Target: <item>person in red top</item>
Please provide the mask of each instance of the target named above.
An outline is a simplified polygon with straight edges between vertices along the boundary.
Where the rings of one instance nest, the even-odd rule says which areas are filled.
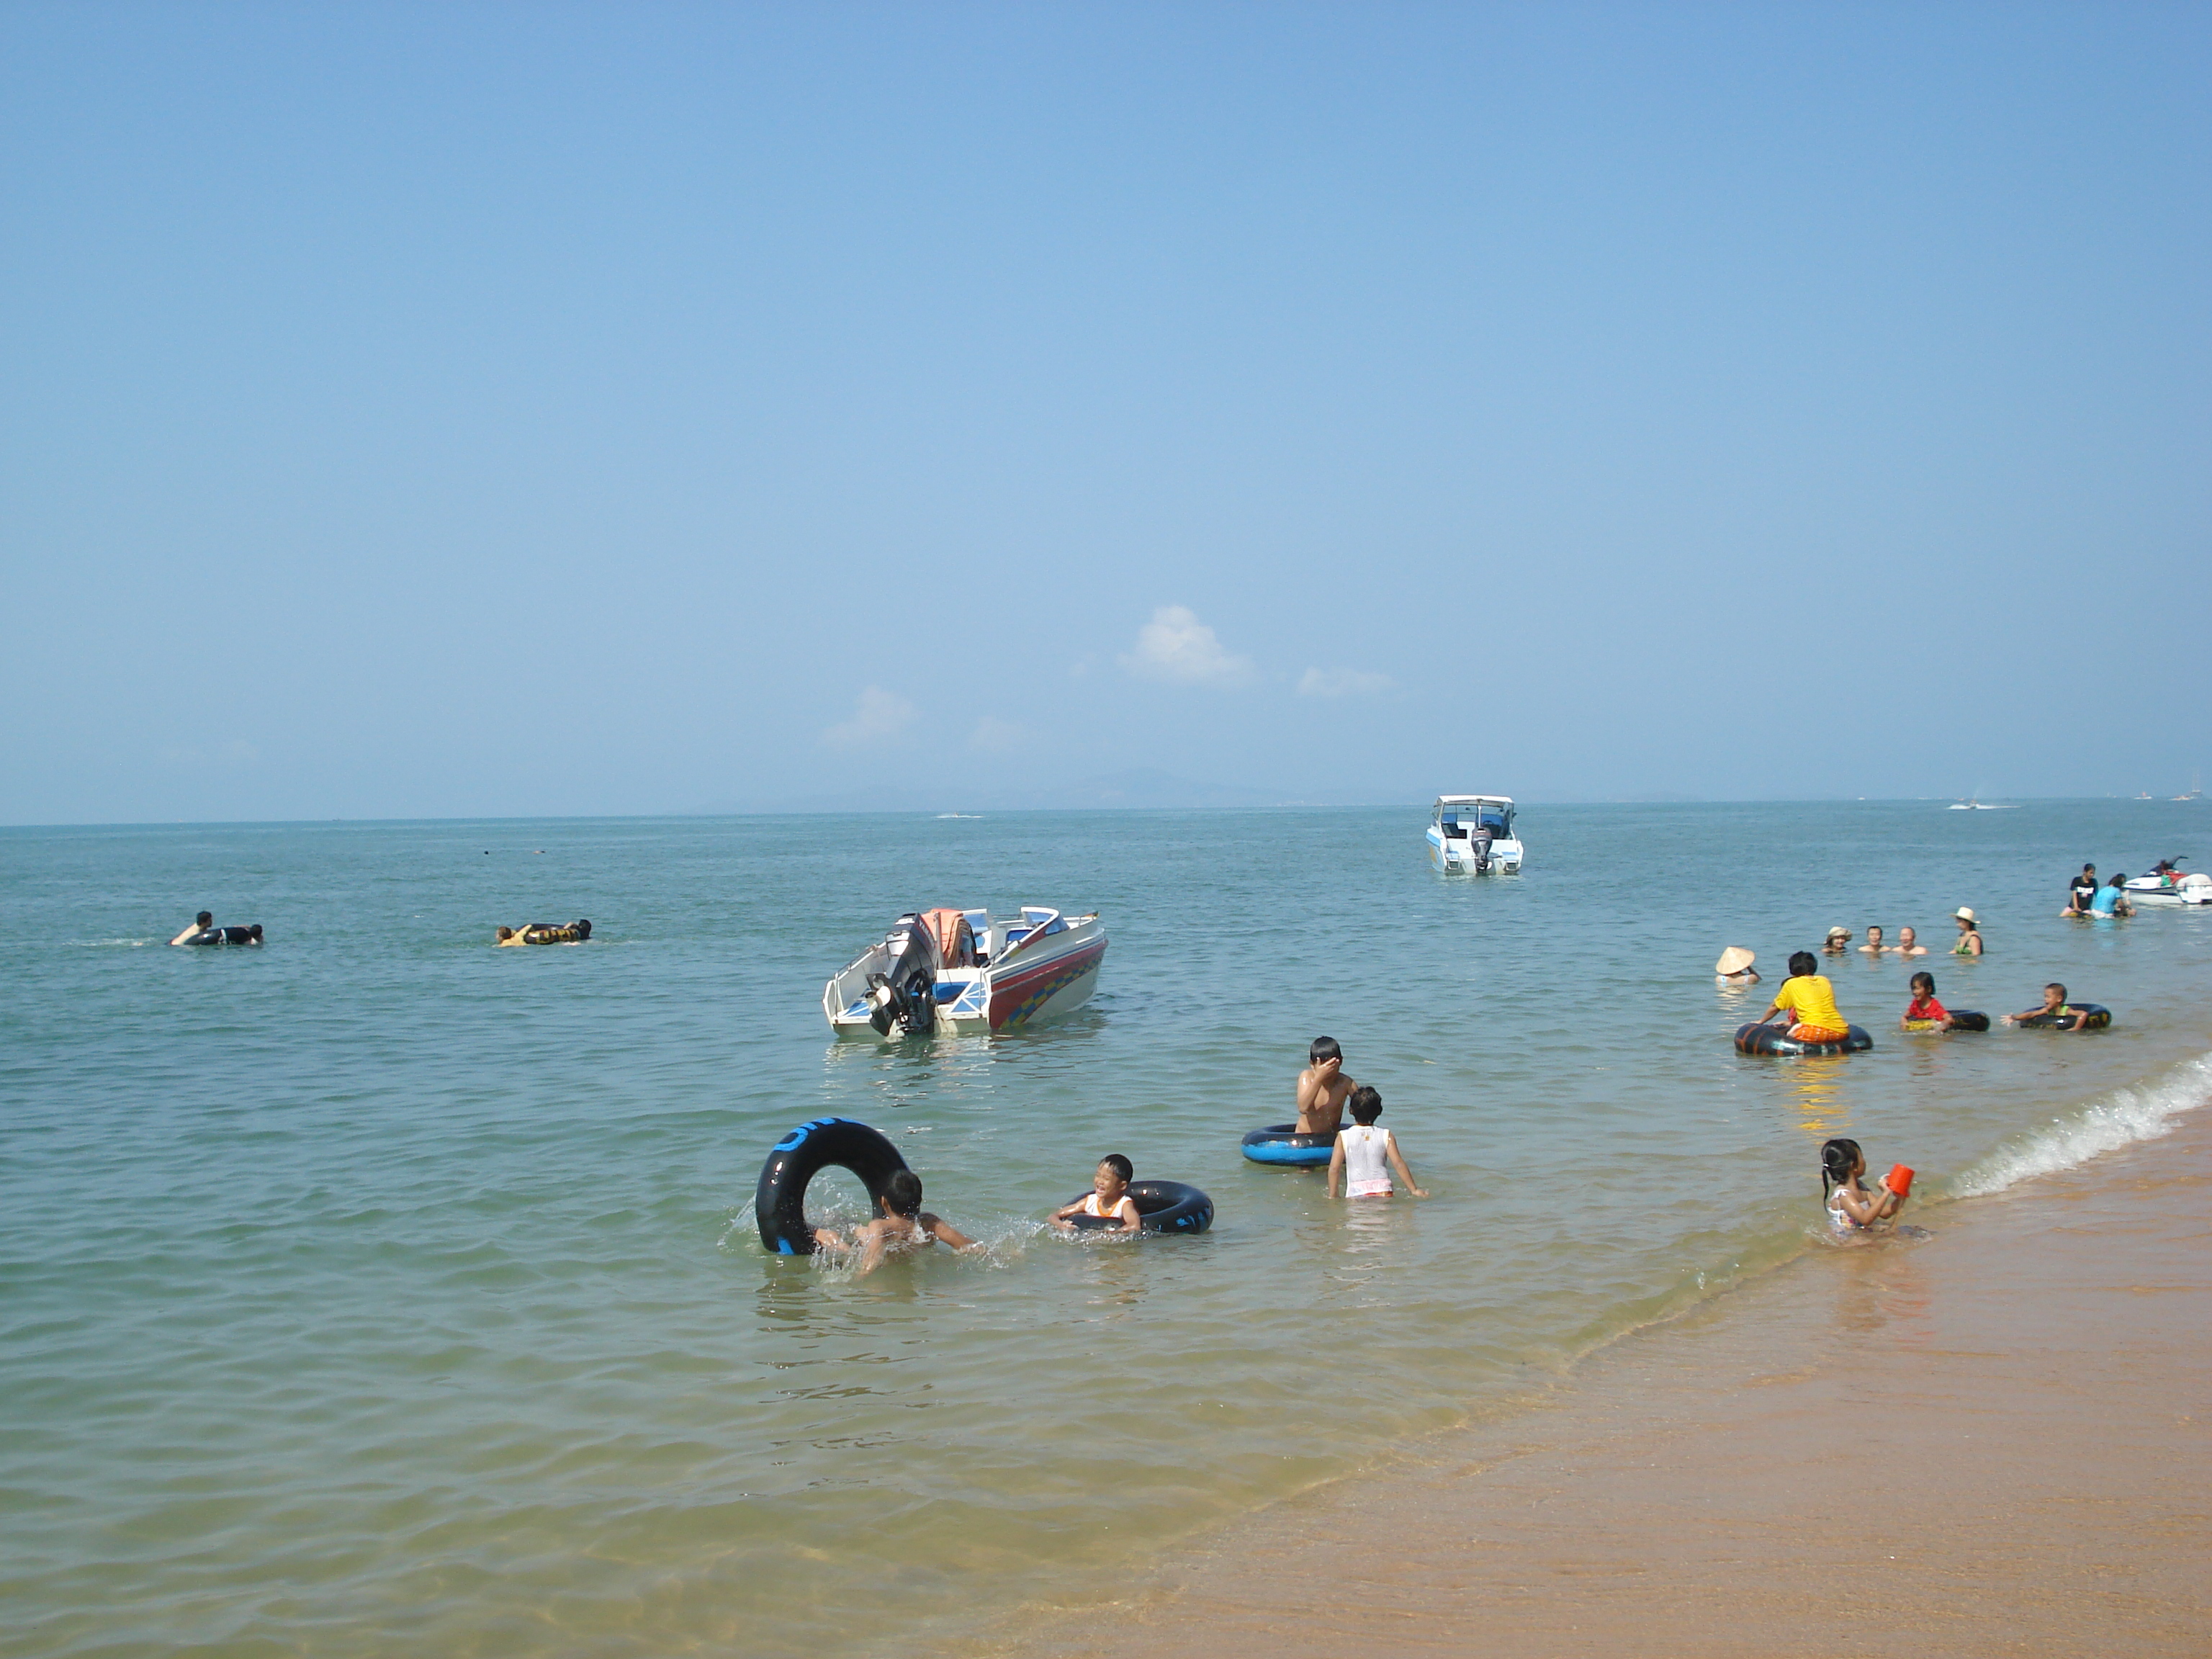
[[[1949,1013],[1936,998],[1932,975],[1923,971],[1911,975],[1910,983],[1913,997],[1900,1021],[1900,1030],[1909,1031],[1947,1029],[1950,1022]]]

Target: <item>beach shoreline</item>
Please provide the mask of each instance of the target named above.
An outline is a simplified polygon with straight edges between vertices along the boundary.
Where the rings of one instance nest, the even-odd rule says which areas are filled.
[[[1159,1563],[1110,1605],[1033,1611],[1004,1650],[1110,1659],[1198,1647],[1215,1655],[1334,1656],[1362,1651],[1761,1655],[1844,1641],[1902,1640],[1920,1654],[2202,1654],[2212,1644],[2212,1113],[2198,1108],[2163,1136],[1986,1197],[1928,1206],[1911,1217],[1929,1236],[1814,1251],[1686,1315],[1611,1344],[1523,1407],[1431,1438],[1404,1457],[1272,1506]],[[1358,1356],[1350,1355],[1344,1395],[1316,1409],[1317,1431],[1358,1401]]]

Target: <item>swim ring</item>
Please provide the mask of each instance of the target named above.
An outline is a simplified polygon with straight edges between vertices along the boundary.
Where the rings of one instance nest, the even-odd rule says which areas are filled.
[[[1953,1030],[1975,1032],[1987,1032],[1990,1029],[1990,1018],[1985,1012],[1961,1009],[1950,1011],[1948,1023],[1931,1020],[1915,1020],[1906,1022],[1906,1030],[1916,1032]]]
[[[2077,1014],[2083,1017],[2079,1026],[2067,1029],[2094,1030],[2108,1028],[2112,1020],[2111,1012],[2102,1006],[2086,1003],[2069,1002],[2065,1005],[2067,1015],[2037,1014],[2014,1021],[2017,1024],[2026,1027],[2056,1027],[2069,1015]]]
[[[1738,1028],[1734,1041],[1738,1052],[1747,1054],[1783,1056],[1825,1056],[1869,1050],[1874,1046],[1870,1035],[1856,1024],[1848,1026],[1846,1037],[1838,1043],[1808,1043],[1788,1036],[1789,1027],[1753,1023]]]
[[[189,946],[233,945],[258,945],[263,942],[261,924],[254,924],[248,926],[218,926],[202,930],[183,942]]]
[[[583,942],[590,938],[592,926],[588,920],[580,919],[571,923],[560,925],[535,922],[528,924],[520,931],[527,944],[538,944]]]
[[[1204,1191],[1182,1182],[1168,1181],[1132,1182],[1125,1190],[1139,1212],[1141,1232],[1197,1234],[1206,1231],[1214,1217],[1213,1202]],[[1105,1231],[1115,1224],[1109,1218],[1079,1215],[1069,1218],[1070,1224],[1078,1231]],[[1077,1194],[1075,1202],[1089,1194]]]
[[[1336,1134],[1299,1133],[1295,1122],[1255,1129],[1243,1135],[1241,1145],[1244,1158],[1257,1163],[1301,1167],[1327,1166],[1330,1160]]]
[[[852,1120],[828,1116],[805,1123],[787,1133],[771,1151],[761,1171],[756,1192],[756,1215],[763,1245],[773,1254],[805,1255],[815,1251],[814,1229],[804,1214],[805,1194],[811,1180],[823,1168],[834,1165],[848,1170],[864,1182],[872,1200],[881,1200],[890,1176],[908,1167],[891,1141],[872,1127]]]

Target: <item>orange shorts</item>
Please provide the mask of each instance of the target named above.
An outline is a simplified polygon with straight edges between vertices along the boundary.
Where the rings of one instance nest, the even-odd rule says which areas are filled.
[[[1835,1044],[1843,1042],[1848,1039],[1848,1030],[1834,1030],[1801,1024],[1791,1027],[1787,1034],[1790,1039],[1811,1044]]]

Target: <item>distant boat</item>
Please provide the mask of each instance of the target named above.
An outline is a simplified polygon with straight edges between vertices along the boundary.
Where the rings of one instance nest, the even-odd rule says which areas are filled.
[[[2016,806],[2008,804],[1989,804],[1978,802],[1978,798],[1970,798],[1966,800],[1952,803],[1948,810],[1960,811],[2016,810]]]
[[[2191,790],[2172,799],[2177,801],[2185,802],[2201,800],[2203,797],[2201,783],[2201,772],[2193,776]]]

